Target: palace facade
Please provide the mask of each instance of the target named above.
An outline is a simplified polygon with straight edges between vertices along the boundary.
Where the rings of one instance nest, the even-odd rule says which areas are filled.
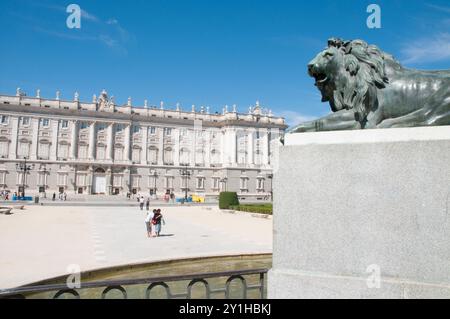
[[[182,110],[179,104],[173,109],[167,109],[161,101],[160,107],[149,106],[146,100],[143,107],[134,107],[130,97],[126,105],[117,106],[104,90],[98,97],[94,95],[92,103],[81,102],[76,92],[73,101],[62,100],[58,91],[55,99],[41,99],[39,89],[35,97],[28,97],[19,88],[14,96],[0,95],[0,189],[15,192],[25,185],[26,194],[62,192],[81,194],[99,194],[116,195],[128,193],[155,194],[159,196],[173,191],[178,197],[187,193],[209,196],[217,196],[221,190],[234,191],[249,197],[261,197],[270,195],[272,184],[273,141],[279,139],[286,127],[283,117],[275,117],[257,103],[245,114],[238,113],[234,105],[230,110],[226,106],[221,113],[210,113],[209,108]],[[26,160],[29,170],[22,170]]]

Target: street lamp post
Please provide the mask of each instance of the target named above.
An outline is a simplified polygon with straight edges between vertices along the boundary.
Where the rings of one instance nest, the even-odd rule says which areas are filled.
[[[44,169],[43,167],[41,171],[43,174],[43,197],[46,198],[47,178],[47,173],[50,172],[50,169],[47,169],[45,166]]]
[[[267,176],[270,181],[270,192],[271,200],[273,203],[273,174],[268,174]]]
[[[154,197],[157,198],[156,191],[157,190],[156,181],[158,174],[157,176],[157,171],[155,170],[152,175],[154,178],[154,190],[153,188],[154,193]]]
[[[188,196],[188,179],[191,175],[191,173],[188,169],[188,165],[186,164],[181,166],[184,168],[180,169],[180,174],[186,182],[185,187],[185,202],[187,202]]]
[[[32,170],[34,169],[34,164],[31,165],[27,165],[27,159],[28,158],[24,157],[24,162],[22,163],[16,163],[16,168],[18,172],[22,172],[22,196],[20,197],[24,198],[25,196],[26,178],[27,173]],[[20,187],[19,189],[19,196],[20,194]]]

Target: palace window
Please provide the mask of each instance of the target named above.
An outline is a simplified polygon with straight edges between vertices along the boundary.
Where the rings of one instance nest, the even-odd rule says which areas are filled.
[[[22,117],[22,125],[24,126],[28,126],[30,123],[30,118],[28,117]]]
[[[60,187],[65,187],[67,186],[67,182],[68,174],[66,173],[58,173],[57,176],[57,185]]]
[[[7,172],[5,171],[0,171],[0,186],[5,187],[6,185],[6,176]]]
[[[49,141],[45,140],[39,141],[38,154],[39,159],[47,160],[49,159],[50,149],[50,145]]]
[[[88,146],[85,144],[80,144],[78,148],[78,158],[81,159],[87,159],[88,151]]]
[[[132,152],[132,161],[135,162],[140,162],[141,154],[141,149],[138,147],[133,147]]]
[[[58,151],[58,159],[63,159],[61,160],[68,159],[69,155],[69,144],[66,142],[62,142],[59,144]]]
[[[220,162],[220,153],[219,151],[214,149],[214,150],[211,151],[211,163],[214,164],[219,164]]]
[[[96,158],[99,160],[105,160],[106,158],[106,145],[99,143],[97,146],[96,154]]]
[[[63,120],[61,123],[61,127],[64,129],[67,129],[68,127],[68,121],[67,120]]]
[[[218,177],[213,177],[212,180],[212,184],[211,186],[213,187],[210,187],[214,190],[218,190],[220,187],[220,178]]]
[[[165,179],[165,189],[172,190],[173,188],[173,183],[174,177],[170,176],[166,176]]]
[[[201,149],[197,149],[196,154],[196,159],[195,161],[196,165],[204,165],[204,151]]]
[[[9,150],[9,140],[3,137],[1,137],[0,140],[0,157],[2,158],[6,158],[8,156]]]
[[[168,147],[169,148],[164,149],[164,164],[167,165],[172,165],[173,163],[173,152],[172,148]]]
[[[170,136],[172,133],[172,128],[164,128],[164,136]]]
[[[156,128],[154,127],[150,127],[149,130],[149,134],[151,135],[155,135],[156,133]]]
[[[119,188],[122,187],[123,177],[122,175],[114,175],[113,178],[113,187]]]
[[[140,126],[136,125],[134,125],[133,128],[133,133],[139,133],[140,131]]]
[[[140,186],[140,179],[141,177],[136,175],[134,176],[132,176],[132,187],[135,188],[139,188]]]
[[[190,153],[188,149],[186,148],[182,148],[180,151],[180,164],[185,165],[189,164],[190,160]]]
[[[76,186],[81,187],[87,186],[86,181],[87,177],[86,174],[78,174],[76,180]]]
[[[148,158],[151,164],[157,164],[158,160],[158,148],[151,146],[148,151]]]
[[[182,190],[189,189],[189,176],[181,176],[181,188]]]
[[[256,181],[257,185],[256,183],[256,189],[259,191],[264,191],[265,185],[265,179],[261,177],[258,177]]]
[[[47,128],[49,127],[49,119],[47,118],[43,118],[45,119],[41,119],[42,127]]]
[[[205,187],[205,178],[203,177],[197,177],[197,185],[196,183],[197,189],[199,189],[203,190]]]
[[[8,124],[9,120],[9,116],[3,115],[1,115],[0,120],[1,124]]]
[[[238,164],[246,164],[247,162],[247,152],[243,150],[240,150],[238,153]]]
[[[241,177],[240,180],[240,188],[241,192],[245,192],[248,191],[248,182],[249,178],[247,177]]]
[[[20,140],[19,142],[17,154],[19,158],[29,157],[30,153],[30,142],[26,140]]]
[[[80,129],[84,129],[88,128],[89,124],[86,122],[81,122],[80,125]]]
[[[124,149],[122,145],[117,145],[115,146],[114,155],[114,160],[118,161],[122,161],[124,156]]]

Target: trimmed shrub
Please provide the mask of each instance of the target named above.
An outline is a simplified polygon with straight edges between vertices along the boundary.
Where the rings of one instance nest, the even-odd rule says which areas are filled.
[[[219,208],[222,209],[228,209],[231,207],[229,206],[234,206],[239,205],[239,202],[238,197],[236,192],[221,192],[219,196]]]
[[[231,209],[238,211],[242,211],[245,212],[263,214],[272,215],[273,213],[273,208],[271,204],[267,204],[265,205],[240,205],[230,206],[230,210]]]

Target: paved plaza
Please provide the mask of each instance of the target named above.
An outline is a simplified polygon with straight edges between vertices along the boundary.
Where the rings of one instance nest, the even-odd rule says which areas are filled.
[[[146,213],[135,207],[87,207],[65,206],[38,206],[30,205],[24,210],[14,210],[14,215],[0,215],[0,289],[10,288],[66,274],[68,265],[76,264],[80,266],[82,271],[121,265],[193,257],[256,253],[270,253],[272,249],[272,219],[254,218],[249,214],[231,214],[222,212],[215,206],[173,206],[161,207],[166,222],[160,238],[147,238],[144,220]]]

